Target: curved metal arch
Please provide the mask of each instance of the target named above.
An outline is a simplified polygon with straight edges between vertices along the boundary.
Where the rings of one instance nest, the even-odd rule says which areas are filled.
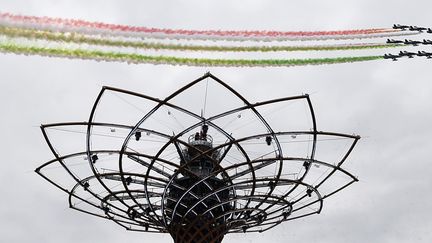
[[[103,87],[103,89],[99,95],[92,110],[90,121],[87,126],[91,127],[92,122],[91,121],[95,111],[96,106],[102,96],[102,93],[106,90],[113,90],[126,93],[131,94],[145,98],[157,102],[161,102],[161,100],[147,96],[132,92],[113,88],[109,87]],[[199,116],[186,110],[180,108],[171,104],[167,103],[168,104],[173,108],[178,109],[190,115],[200,118]],[[128,137],[125,140],[125,142],[129,140],[132,135],[138,128],[139,124],[137,124],[130,132]],[[120,166],[118,167],[122,168],[121,164],[122,162],[122,153],[121,155],[119,161]],[[123,179],[123,183],[126,188],[127,186],[124,181],[124,177]],[[87,144],[89,144],[89,136],[88,134]],[[151,115],[154,111],[152,113],[152,111],[147,114],[147,115]],[[221,128],[220,131],[224,132]],[[89,134],[89,128],[87,133]],[[151,167],[153,163],[151,163],[150,167]],[[243,153],[245,154],[246,157],[247,153]],[[146,187],[146,184],[143,185]],[[151,204],[150,201],[149,204]]]
[[[107,87],[103,86],[102,89],[96,99],[93,106],[89,116],[87,129],[86,140],[86,145],[87,155],[90,167],[97,179],[102,185],[110,194],[112,193],[110,189],[104,184],[103,184],[101,180],[97,175],[98,174],[96,169],[93,165],[91,161],[91,133],[93,126],[92,127],[93,120],[97,106],[101,99]],[[126,187],[126,182],[124,176],[122,176],[122,182],[124,187]],[[121,159],[121,153],[125,151],[123,147],[120,151],[119,155]],[[121,168],[121,166],[119,166],[120,173],[123,174],[123,172]],[[134,203],[139,204],[133,197],[133,199]],[[131,132],[127,137],[128,140],[131,136]],[[130,197],[131,196],[132,198],[132,196],[129,191],[128,193]],[[148,197],[147,199],[149,203],[150,202]],[[136,130],[136,127],[135,129],[133,128],[132,130]],[[144,210],[143,208],[140,209]],[[157,220],[160,221],[160,219]],[[156,216],[159,218],[157,215]]]
[[[74,196],[80,199],[80,200],[91,204],[88,200],[78,197],[73,193],[78,186],[83,187],[83,182],[93,178],[100,178],[100,179],[109,175],[116,175],[120,176],[120,173],[107,173],[99,174],[88,177],[81,179],[76,178],[77,185],[71,190],[64,189],[41,173],[41,170],[45,167],[55,162],[59,162],[65,159],[79,156],[87,154],[84,152],[79,152],[77,153],[69,154],[52,160],[45,163],[36,169],[38,174],[39,174],[50,182],[64,191],[69,194],[69,201],[71,207],[70,196]],[[99,154],[104,153],[110,154],[119,153],[119,151],[115,150],[97,150],[92,152]],[[89,193],[96,198],[102,200],[99,196],[90,189],[87,189],[88,193]],[[144,177],[140,174],[130,173],[125,173],[125,174],[134,176],[139,177]],[[117,198],[119,202],[121,202],[126,208],[131,206],[127,204],[122,200]],[[117,210],[124,211],[113,204],[107,203],[111,207],[116,208]],[[150,176],[147,178],[151,178],[159,181],[159,178]],[[100,181],[101,185],[106,185],[101,179]],[[143,154],[132,153],[135,155],[141,155]],[[110,196],[112,191],[108,191]],[[70,170],[67,167],[66,165],[66,170]],[[70,175],[72,173],[69,171]],[[160,182],[165,182],[164,180]]]
[[[92,179],[97,179],[98,177],[97,177],[93,175],[87,177],[83,179],[73,187],[69,194],[69,203],[70,207],[73,207],[71,199],[73,197],[75,197],[86,203],[87,203],[103,211],[103,210],[102,206],[100,206],[94,204],[87,200],[77,196],[74,192],[78,187],[82,185],[81,181],[89,181]],[[94,193],[89,189],[87,189],[88,192],[101,201],[101,205],[104,203],[109,206],[128,215],[128,212],[120,208],[113,204],[109,203],[103,199],[105,199],[106,198],[101,198],[98,194]],[[99,179],[100,178],[102,178],[113,175],[118,175],[118,173],[106,173],[102,174],[99,174]],[[123,215],[117,214],[114,215],[127,219],[129,218],[123,216]],[[129,208],[132,206],[125,204],[125,207]],[[92,214],[92,213],[82,210],[80,210],[80,211]],[[112,196],[115,194],[109,193],[108,196]],[[124,201],[120,200],[118,201],[123,203],[123,202]],[[130,174],[133,175],[140,175],[138,174]]]
[[[76,207],[72,202],[72,197],[80,199],[83,202],[89,204],[89,205],[101,210],[102,212],[103,210],[103,208],[97,205],[90,202],[86,199],[84,199],[78,196],[72,192],[73,193],[69,194],[69,202],[70,208],[74,209],[81,212],[95,216],[111,220],[114,220],[112,216],[109,216],[109,213],[106,212],[105,214],[106,216],[105,217],[101,215],[87,211],[83,209]],[[121,218],[128,219],[128,218],[120,214],[111,212],[111,214]],[[74,192],[79,186],[79,184],[76,184],[73,189]],[[89,180],[96,177],[92,176],[87,178],[84,180]],[[126,212],[121,209],[117,209],[120,211]],[[130,222],[129,222],[127,223],[134,224]]]
[[[151,115],[163,105],[168,102],[168,101],[196,83],[206,78],[206,74],[204,76],[199,78],[176,91],[163,100],[159,101],[155,106],[154,108],[150,110],[147,114],[142,117],[138,123],[136,123],[134,127],[130,132],[125,139],[123,144],[120,150],[121,151],[119,159],[119,166],[120,172],[123,172],[122,161],[122,155],[126,149],[128,143],[130,139],[140,125]],[[147,195],[147,200],[150,208],[153,212],[155,211]],[[167,225],[165,219],[165,218],[160,219],[158,215],[156,215],[159,221],[163,222],[167,227]],[[126,181],[125,183],[124,177],[122,177],[122,181],[125,188],[127,188]],[[144,191],[147,192],[147,189],[146,184],[147,178],[145,178]],[[148,168],[146,175],[146,177],[149,175],[150,171]],[[150,162],[150,167],[153,166],[153,159],[151,163]],[[90,119],[91,122],[92,117],[92,113]],[[155,157],[158,157],[158,152]]]
[[[64,163],[63,160],[74,156],[74,154],[67,156],[65,156],[61,157],[55,150],[49,139],[47,134],[45,130],[46,127],[55,126],[51,124],[52,125],[41,125],[41,128],[43,136],[51,151],[54,155],[55,159],[43,164],[43,165],[37,168],[36,171],[37,173],[54,185],[69,194],[69,198],[73,195],[83,201],[87,203],[92,204],[91,203],[78,197],[75,195],[70,191],[66,189],[64,189],[59,185],[45,176],[41,173],[41,169],[46,166],[52,163],[56,162],[60,163],[60,164],[66,171],[77,183],[75,187],[79,184],[82,188],[83,187],[82,180],[81,180],[74,175]],[[88,192],[93,196],[98,199],[98,195],[89,190]],[[91,213],[87,212],[86,212],[92,215],[96,215]],[[90,162],[91,164],[91,159],[88,159]],[[80,211],[85,212],[85,211],[81,210],[77,210]],[[70,204],[70,199],[69,202]]]
[[[87,211],[83,209],[76,207],[72,205],[71,198],[74,197],[79,199],[83,202],[89,204],[89,205],[102,210],[103,209],[85,199],[82,198],[72,193],[70,194],[69,195],[69,200],[70,208],[71,208],[80,212],[91,215],[99,217],[105,219],[111,220],[118,224],[126,229],[130,229],[128,227],[122,224],[123,223],[131,225],[139,226],[143,226],[138,223],[134,223],[129,221],[124,221],[117,219],[116,219],[112,216],[108,215],[111,213],[105,213],[106,216],[101,215]],[[129,220],[128,218],[114,212],[115,216]],[[80,185],[78,184],[74,187],[74,189],[78,187]],[[89,178],[84,179],[89,181]],[[152,227],[152,228],[157,229],[156,227]],[[121,211],[123,210],[119,209],[117,209]],[[162,229],[160,227],[159,231]],[[155,232],[157,231],[153,231],[151,232]]]

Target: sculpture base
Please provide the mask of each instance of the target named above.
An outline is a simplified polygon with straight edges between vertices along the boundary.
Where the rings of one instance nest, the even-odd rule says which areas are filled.
[[[171,224],[170,229],[170,233],[173,238],[175,243],[221,243],[225,234],[227,233],[227,228],[225,224],[217,223],[207,220],[197,217],[193,222],[183,223],[177,223]]]

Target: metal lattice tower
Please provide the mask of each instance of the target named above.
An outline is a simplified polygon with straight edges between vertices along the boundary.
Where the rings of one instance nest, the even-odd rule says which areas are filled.
[[[324,199],[352,184],[358,180],[342,167],[360,137],[355,135],[318,131],[314,112],[308,94],[251,103],[229,86],[208,72],[203,76],[179,89],[165,99],[160,99],[129,91],[110,87],[103,87],[95,102],[87,122],[70,122],[41,125],[42,132],[55,158],[36,169],[38,174],[68,194],[69,206],[73,209],[112,221],[129,230],[170,234],[176,243],[196,243],[221,242],[227,233],[264,232],[284,222],[320,213]],[[196,96],[204,97],[204,107],[197,101]],[[210,100],[215,104],[213,113],[209,104]],[[209,92],[213,92],[213,100],[207,97]],[[294,122],[298,117],[306,117],[302,121]],[[283,111],[292,108],[294,114]],[[332,143],[343,149],[333,149]],[[119,101],[122,105],[117,106],[113,103]]]

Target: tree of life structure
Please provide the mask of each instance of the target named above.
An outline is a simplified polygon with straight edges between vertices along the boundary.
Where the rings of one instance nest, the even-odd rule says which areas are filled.
[[[284,222],[320,213],[325,199],[358,180],[342,167],[360,137],[341,133],[318,131],[311,100],[307,94],[280,98],[251,103],[234,89],[210,73],[206,74],[179,89],[164,99],[111,87],[103,87],[92,108],[88,121],[45,124],[41,126],[44,137],[55,158],[37,168],[36,172],[68,195],[69,206],[76,210],[115,222],[128,230],[170,234],[176,243],[200,243],[221,242],[227,233],[264,232]]]

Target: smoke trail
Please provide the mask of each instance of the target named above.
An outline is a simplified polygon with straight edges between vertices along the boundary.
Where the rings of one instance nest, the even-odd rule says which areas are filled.
[[[4,53],[8,53],[45,56],[54,57],[63,57],[73,59],[85,59],[110,62],[124,62],[138,64],[144,63],[157,64],[183,65],[190,66],[216,66],[239,67],[249,67],[258,66],[262,67],[277,66],[294,66],[315,65],[347,63],[382,59],[382,56],[365,56],[349,57],[327,58],[305,59],[224,59],[188,58],[164,56],[152,56],[117,52],[76,49],[52,48],[39,47],[33,46],[19,45],[12,43],[0,43],[0,51]]]
[[[27,28],[38,30],[48,30],[56,32],[74,32],[83,34],[128,37],[151,38],[180,39],[221,40],[244,41],[275,41],[298,40],[316,40],[339,39],[356,39],[385,37],[417,34],[417,32],[396,30],[389,28],[380,28],[334,31],[237,31],[215,30],[196,30],[164,29],[143,27],[124,25],[118,25],[80,20],[30,16],[16,15],[9,13],[0,13],[0,25],[11,27]]]

